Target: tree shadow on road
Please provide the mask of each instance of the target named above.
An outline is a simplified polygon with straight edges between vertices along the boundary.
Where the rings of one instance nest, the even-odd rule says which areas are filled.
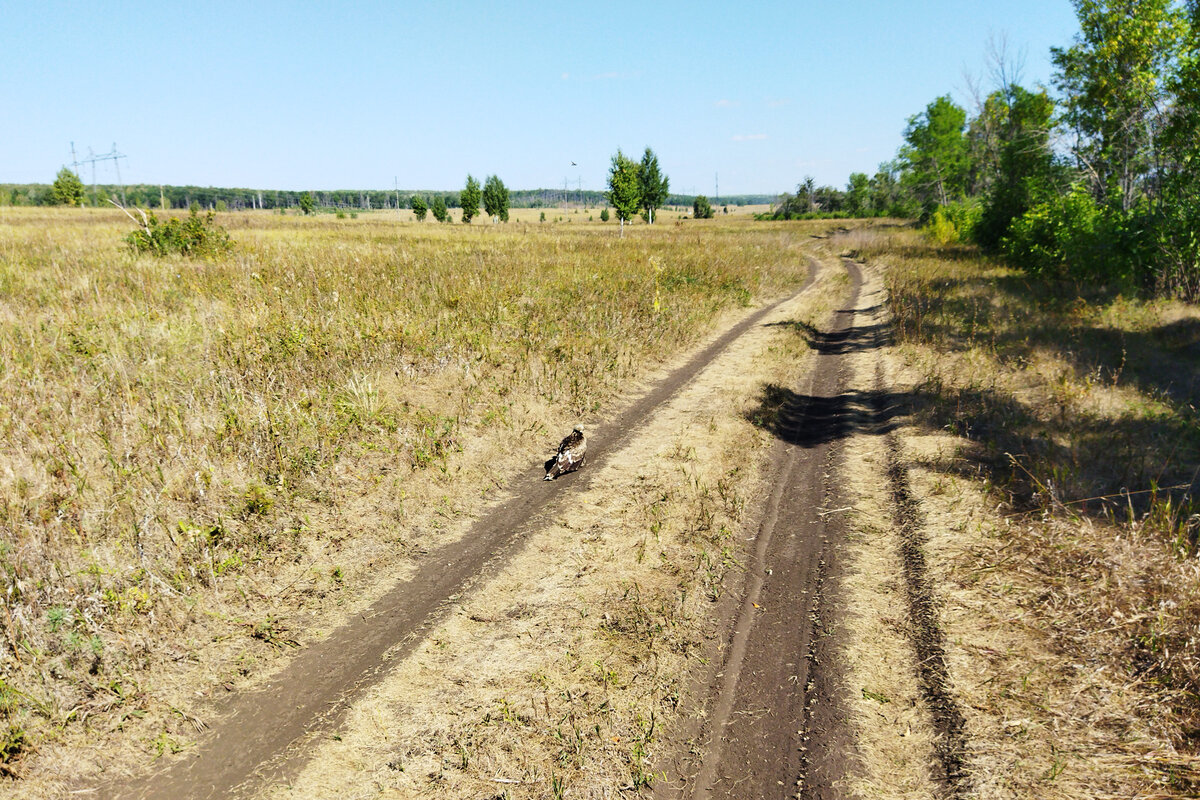
[[[766,327],[782,327],[791,329],[803,337],[810,348],[819,353],[837,355],[853,353],[877,348],[890,342],[890,326],[880,324],[854,326],[838,331],[825,332],[808,323],[801,321],[785,321],[774,323],[768,323]]]
[[[894,430],[897,425],[896,419],[903,413],[904,399],[887,392],[870,392],[850,391],[831,396],[816,396],[801,394],[776,384],[768,384],[762,388],[757,405],[744,415],[749,421],[789,444],[810,448],[860,433],[882,435]]]

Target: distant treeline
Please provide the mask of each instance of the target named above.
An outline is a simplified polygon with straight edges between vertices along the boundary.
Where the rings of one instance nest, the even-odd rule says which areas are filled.
[[[83,205],[107,205],[111,197],[126,205],[147,208],[187,209],[196,204],[200,209],[225,210],[265,209],[269,210],[298,208],[304,191],[292,191],[190,186],[97,184],[84,187]],[[356,210],[410,208],[412,197],[419,196],[429,203],[440,196],[448,208],[459,208],[460,190],[407,190],[310,190],[317,208]],[[510,206],[516,208],[561,207],[565,206],[602,207],[608,204],[602,191],[566,189],[533,189],[529,190],[510,190]],[[55,204],[51,184],[0,184],[0,205],[34,206]],[[737,195],[721,198],[718,205],[740,206],[771,203],[775,195]],[[671,194],[666,205],[684,207],[691,206],[694,196]]]

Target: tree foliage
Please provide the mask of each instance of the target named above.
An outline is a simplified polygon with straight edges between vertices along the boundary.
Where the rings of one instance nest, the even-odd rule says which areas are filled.
[[[941,96],[930,103],[922,113],[910,117],[904,133],[905,145],[901,148],[900,157],[905,164],[906,176],[918,198],[929,211],[937,204],[944,205],[964,195],[969,167],[967,141],[964,134],[967,113],[947,96]]]
[[[310,215],[314,213],[315,209],[315,200],[312,193],[307,191],[300,195],[298,202],[299,207],[305,215]]]
[[[480,183],[468,173],[465,186],[460,195],[460,204],[462,211],[462,220],[463,224],[469,224],[478,213],[481,199]]]
[[[1055,106],[1045,90],[1035,93],[1018,86],[1010,86],[989,96],[988,105],[992,111],[999,110],[996,132],[998,159],[993,163],[986,163],[988,191],[985,196],[983,212],[974,236],[985,249],[993,250],[997,248],[1013,220],[1019,218],[1038,203],[1048,199],[1055,185],[1055,170],[1049,140]]]
[[[410,205],[418,222],[424,222],[428,211],[428,205],[426,201],[422,196],[414,194],[410,199]]]
[[[445,200],[443,196],[439,194],[434,197],[430,210],[435,220],[440,223],[446,222],[449,218],[449,214]]]
[[[870,179],[865,173],[857,172],[850,174],[845,197],[845,203],[848,214],[853,217],[863,217],[868,215],[870,208]]]
[[[52,202],[57,205],[82,206],[84,197],[84,187],[78,176],[64,166],[58,173],[51,190]]]
[[[493,222],[500,221],[507,222],[509,218],[509,192],[502,180],[495,175],[491,175],[486,179],[483,190],[482,197],[485,213],[493,218]]]
[[[703,195],[698,195],[693,202],[693,217],[696,219],[710,219],[714,217],[714,211],[707,197]]]
[[[640,165],[627,157],[619,148],[617,152],[612,158],[608,180],[608,190],[606,197],[613,208],[621,225],[622,236],[624,223],[632,219],[641,207],[640,182]]]
[[[843,196],[847,213],[924,217],[934,238],[942,241],[971,240],[1036,273],[1200,300],[1200,0],[1073,0],[1080,31],[1070,46],[1052,49],[1055,91],[1019,86],[1011,69],[993,69],[996,85],[989,93],[978,93],[972,117],[945,95],[909,119],[897,160],[883,164],[870,180],[856,172]],[[795,196],[784,195],[779,205],[784,213],[824,207],[833,199],[802,183]]]
[[[669,195],[669,179],[661,173],[657,157],[651,149],[647,146],[640,163],[638,173],[638,182],[641,206],[646,222],[652,224],[655,211],[663,206]]]
[[[1154,190],[1144,182],[1158,178],[1154,168],[1155,142],[1161,109],[1167,107],[1168,73],[1183,35],[1184,19],[1170,0],[1074,0],[1081,30],[1073,47],[1052,49],[1052,58],[1058,70],[1056,82],[1063,94],[1063,116],[1075,139],[1072,150],[1097,201],[1116,200],[1126,212],[1146,190]]]

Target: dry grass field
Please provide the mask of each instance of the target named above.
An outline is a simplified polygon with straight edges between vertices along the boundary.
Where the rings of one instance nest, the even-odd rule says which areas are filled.
[[[590,482],[532,522],[511,560],[467,587],[394,670],[355,698],[336,733],[309,743],[311,757],[259,791],[258,797],[602,797],[648,791],[660,761],[689,746],[687,714],[703,714],[695,681],[727,634],[717,600],[737,596],[763,505],[773,436],[757,419],[764,386],[793,386],[817,360],[809,339],[844,301],[849,279],[837,255],[860,259],[865,274],[845,390],[861,420],[846,425],[840,466],[850,537],[843,547],[844,649],[837,664],[854,741],[845,788],[865,797],[1190,797],[1200,792],[1200,507],[1200,310],[1036,281],[962,246],[937,247],[915,230],[890,224],[754,223],[747,213],[618,229],[569,210],[519,210],[508,225],[420,225],[382,212],[342,218],[250,213],[218,215],[236,247],[216,260],[135,256],[121,240],[132,224],[118,211],[4,209],[0,219],[0,797],[63,798],[190,754],[216,699],[252,688],[422,566],[422,556],[459,539],[507,493],[506,478],[542,461],[574,422],[601,423],[758,305],[793,294],[817,264],[815,284],[735,340],[588,474]]]
[[[963,247],[936,247],[915,231],[876,229],[836,236],[836,246],[867,261],[880,284],[881,314],[896,331],[880,365],[861,355],[855,381],[858,391],[882,390],[886,408],[909,413],[888,436],[857,436],[848,446],[848,478],[856,495],[848,588],[852,601],[848,689],[852,695],[861,771],[851,782],[864,797],[927,797],[934,794],[1004,798],[1182,797],[1200,794],[1200,564],[1197,554],[1200,447],[1200,310],[1175,302],[1149,301],[1035,281]],[[921,671],[922,644],[904,578],[915,570],[906,548],[914,537],[920,549],[917,581],[932,594],[947,682],[933,692]],[[908,534],[897,521],[898,490],[916,514]],[[947,781],[938,761],[962,766],[959,775]]]
[[[501,478],[545,453],[575,420],[587,420],[633,391],[662,364],[749,305],[793,291],[807,275],[802,228],[720,220],[636,227],[618,239],[615,226],[514,222],[504,225],[399,224],[380,215],[306,218],[258,213],[218,215],[236,243],[232,253],[215,261],[134,256],[121,239],[132,225],[119,211],[5,209],[0,212],[0,574],[3,584],[0,771],[53,794],[81,776],[128,771],[185,748],[201,722],[192,707],[217,693],[253,685],[294,651],[361,607],[502,491]]]

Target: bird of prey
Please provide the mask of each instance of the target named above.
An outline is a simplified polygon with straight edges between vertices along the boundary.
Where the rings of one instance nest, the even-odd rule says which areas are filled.
[[[560,475],[579,469],[583,464],[586,451],[586,441],[582,425],[576,425],[571,433],[566,436],[559,445],[556,455],[548,464],[544,480],[554,480]]]
[[[571,164],[571,166],[577,166],[576,162],[572,161]]]

